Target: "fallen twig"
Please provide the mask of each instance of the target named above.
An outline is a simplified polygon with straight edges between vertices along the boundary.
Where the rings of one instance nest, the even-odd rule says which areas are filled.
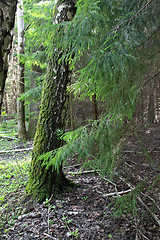
[[[1,151],[0,150],[0,154],[5,154],[14,152],[18,152],[29,151],[33,149],[33,147],[29,148],[22,149],[18,149],[14,150],[16,149],[13,150]]]
[[[18,140],[18,138],[11,137],[5,136],[0,136],[0,138],[2,138],[10,140]]]
[[[54,240],[57,240],[57,238],[53,237],[50,235],[46,233],[44,233],[44,235]]]
[[[138,228],[137,230],[143,237],[144,238],[147,240],[149,240]]]
[[[116,196],[121,195],[122,195],[132,191],[134,188],[126,190],[125,191],[115,192],[114,192],[106,194],[103,194],[103,197],[113,196],[118,195]]]
[[[150,214],[157,224],[160,226],[160,220],[157,216],[157,215],[154,214],[148,206],[144,203],[140,197],[137,198],[138,200],[142,205]]]
[[[101,177],[103,177],[101,178],[108,182],[112,184],[113,186],[114,184],[115,190],[118,194],[117,187],[117,185],[115,183],[108,179],[102,176],[97,172],[97,174]]]
[[[80,166],[82,164],[77,164],[73,165],[64,167],[64,169],[76,167]]]
[[[154,214],[148,206],[144,203],[140,197],[137,197],[138,200],[141,204],[150,214],[157,224],[160,226],[160,220],[157,216],[157,215]],[[127,180],[122,177],[119,176],[120,179],[128,185],[128,186],[133,188],[133,185],[127,181]]]
[[[80,172],[82,171],[76,172],[65,172],[65,174],[68,174],[79,175],[92,173],[96,173],[98,171],[92,170],[88,171],[86,171]]]

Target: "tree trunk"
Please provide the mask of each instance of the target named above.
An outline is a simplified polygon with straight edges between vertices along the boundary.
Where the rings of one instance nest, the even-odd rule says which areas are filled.
[[[39,109],[39,104],[37,102],[31,101],[29,108],[30,106],[30,112],[28,128],[28,136],[29,140],[33,140],[36,132],[37,121],[38,117],[39,110],[38,107]],[[37,87],[37,85],[36,80],[35,80],[37,76],[37,72],[41,74],[42,72],[42,71],[40,67],[36,65],[32,65],[32,74],[30,78],[30,89],[33,89]]]
[[[3,101],[3,96],[7,74],[8,68],[8,57],[11,49],[12,43],[12,34],[11,32],[14,26],[17,0],[10,0],[6,1],[2,0],[0,2],[0,116],[1,114],[2,105]]]
[[[42,167],[43,160],[39,161],[39,156],[45,153],[55,149],[61,146],[62,142],[58,136],[58,133],[64,130],[65,121],[66,113],[67,108],[66,103],[68,96],[66,91],[67,85],[70,81],[70,76],[69,65],[64,61],[58,62],[62,55],[61,49],[56,49],[53,54],[54,59],[50,61],[49,68],[49,72],[44,83],[42,97],[40,112],[37,127],[34,143],[28,186],[27,187],[27,191],[31,193],[41,201],[48,197],[59,192],[70,186],[70,182],[65,177],[62,170],[62,165],[60,168],[58,173],[52,165],[49,169]],[[69,21],[68,15],[75,15],[75,10],[74,1],[63,1],[63,4],[57,3],[57,15],[56,22]],[[69,11],[72,14],[68,14]]]
[[[20,60],[20,55],[24,54],[24,29],[23,10],[23,0],[19,0],[18,2],[17,9],[17,19],[18,37],[18,52],[19,56],[18,71],[18,77],[19,75],[18,82],[18,98],[20,97],[23,92],[24,94],[25,89],[24,72],[25,67],[24,63]],[[25,110],[24,101],[20,100],[18,100],[17,105],[17,113],[18,131],[18,137],[24,140],[28,139],[27,138],[26,136],[25,117]]]

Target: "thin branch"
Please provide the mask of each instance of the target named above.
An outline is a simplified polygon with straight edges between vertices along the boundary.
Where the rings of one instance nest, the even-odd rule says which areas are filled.
[[[53,237],[50,235],[46,233],[44,233],[44,235],[54,240],[57,240],[57,238]]]
[[[150,199],[155,205],[160,212],[160,208],[157,204],[155,200],[148,195],[143,193],[141,193],[142,195]]]
[[[103,177],[101,178],[108,182],[112,184],[113,186],[114,184],[115,190],[118,194],[117,187],[117,185],[115,183],[108,179],[100,175],[100,173],[96,172],[100,177]]]
[[[26,84],[21,81],[17,80],[15,81],[25,86],[25,85]]]
[[[158,27],[149,37],[148,39],[143,42],[139,45],[138,46],[138,47],[142,47],[144,44],[149,42],[156,33],[157,35],[160,29],[160,27]],[[148,58],[152,57],[153,56],[149,56]],[[137,48],[137,47],[136,46],[136,48]],[[154,54],[153,55],[154,57]]]
[[[139,229],[135,229],[147,240],[149,240]]]
[[[92,170],[88,171],[86,171],[80,172],[82,171],[76,172],[65,172],[65,174],[70,174],[79,175],[92,173],[96,173],[98,171]]]
[[[160,74],[160,70],[159,72],[155,73],[153,76],[148,79],[143,83],[143,87],[142,87],[143,89],[145,85],[151,80]]]
[[[18,152],[29,151],[33,149],[33,147],[30,148],[20,149],[13,150],[1,151],[0,150],[0,154],[5,154],[14,152]]]
[[[157,217],[158,216],[154,214],[148,206],[144,203],[140,197],[137,197],[138,200],[141,204],[150,214],[157,224],[160,226],[160,219]],[[119,176],[120,179],[128,185],[126,186],[132,187],[133,189],[133,185],[127,181],[126,180],[125,178]]]
[[[5,136],[0,136],[0,138],[2,138],[10,140],[18,140],[18,138],[16,138]]]
[[[128,25],[129,27],[130,22],[134,19],[142,12],[143,12],[143,11],[147,6],[148,8],[148,5],[154,0],[150,0],[150,1],[145,4],[147,5],[145,5],[132,17],[131,18],[129,21]]]
[[[77,164],[73,165],[64,167],[64,169],[72,168],[77,167],[82,165],[80,164]]]
[[[23,31],[24,36],[26,32],[28,30],[31,25],[31,23],[29,23]]]
[[[158,51],[154,53],[147,58],[151,58],[157,54],[159,54],[160,52],[160,51]]]
[[[103,197],[113,196],[117,195],[116,196],[125,194],[130,192],[135,189],[133,188],[123,191],[119,192],[114,192],[107,194],[103,194]]]
[[[122,22],[112,30],[110,31],[112,32],[119,29],[122,25],[128,22],[129,22],[128,25],[128,27],[133,19],[135,19],[147,6],[154,0],[150,0],[147,4],[146,2],[146,5],[141,8],[136,14],[129,19]]]
[[[157,216],[157,215],[154,214],[148,206],[144,203],[140,197],[137,198],[138,200],[141,204],[150,214],[155,221],[159,226],[160,228],[160,220]]]

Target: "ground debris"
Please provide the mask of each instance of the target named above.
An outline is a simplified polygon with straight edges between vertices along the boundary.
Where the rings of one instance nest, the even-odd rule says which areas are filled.
[[[148,130],[142,130],[140,133],[141,137],[145,143],[145,148],[149,150],[146,157],[144,148],[140,148],[139,144],[135,140],[135,136],[129,138],[126,148],[123,154],[126,163],[122,167],[123,177],[115,180],[113,182],[93,171],[82,174],[70,174],[80,172],[81,165],[74,159],[70,159],[69,166],[64,168],[68,177],[79,185],[70,192],[64,194],[57,199],[52,197],[50,201],[39,204],[29,200],[24,201],[25,191],[25,186],[21,187],[18,192],[8,195],[8,208],[2,208],[1,215],[0,236],[0,240],[43,240],[47,239],[62,240],[72,239],[83,240],[136,240],[134,239],[143,240],[147,239],[152,240],[159,240],[159,228],[142,204],[139,204],[138,209],[137,216],[133,217],[130,213],[125,213],[120,217],[114,218],[113,214],[115,211],[114,206],[110,206],[118,193],[124,193],[132,188],[125,183],[125,172],[130,173],[130,180],[134,186],[138,182],[146,176],[150,179],[157,174],[159,164],[157,151],[159,150],[158,144],[160,139],[158,136],[159,127]],[[155,189],[147,195],[141,196],[149,208],[152,207],[152,202],[157,201],[158,195],[158,188],[155,184]],[[7,160],[6,154],[3,159]],[[156,152],[154,147],[156,143]]]

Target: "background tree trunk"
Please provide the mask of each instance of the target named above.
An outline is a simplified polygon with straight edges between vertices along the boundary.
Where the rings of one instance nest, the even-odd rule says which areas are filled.
[[[6,1],[1,0],[0,3],[0,114],[1,116],[1,112],[3,100],[3,94],[5,86],[6,76],[7,78],[8,64],[8,57],[11,49],[12,43],[12,32],[11,32],[14,26],[17,0],[11,0],[6,2]]]
[[[20,97],[23,92],[24,94],[25,88],[25,84],[24,75],[25,67],[24,63],[20,60],[21,55],[25,54],[24,53],[24,28],[23,9],[23,0],[19,0],[17,6],[17,19],[18,37],[18,52],[19,56],[18,73],[18,77],[19,75],[18,82],[18,98]],[[26,140],[27,138],[26,134],[25,119],[25,110],[24,101],[20,100],[18,100],[17,103],[17,113],[18,131],[18,135],[20,139]]]
[[[30,111],[30,113],[28,127],[28,136],[29,140],[33,140],[36,132],[37,121],[38,117],[39,110],[38,107],[39,109],[39,104],[36,104],[38,103],[31,100],[30,107],[29,105]],[[30,89],[33,89],[37,87],[37,82],[35,80],[37,76],[37,72],[40,73],[42,73],[42,71],[40,67],[41,66],[33,65],[32,66],[32,75],[30,77]]]
[[[48,169],[42,167],[43,159],[40,162],[39,156],[50,151],[55,149],[61,146],[62,142],[59,137],[57,133],[63,132],[65,124],[66,113],[67,109],[66,103],[68,95],[66,91],[67,85],[70,81],[70,73],[68,64],[64,61],[59,62],[58,60],[61,58],[62,54],[61,50],[54,50],[53,56],[55,56],[55,58],[49,62],[49,72],[44,83],[41,106],[38,122],[34,143],[28,186],[26,190],[39,198],[39,200],[43,200],[47,197],[49,197],[57,192],[61,191],[65,188],[70,186],[70,183],[65,177],[62,170],[62,165],[59,169],[59,173],[55,169],[53,165]],[[56,22],[69,21],[68,15],[73,15],[74,17],[75,12],[74,1],[63,1],[63,4],[57,4],[57,15]],[[72,14],[68,14],[69,11]]]

